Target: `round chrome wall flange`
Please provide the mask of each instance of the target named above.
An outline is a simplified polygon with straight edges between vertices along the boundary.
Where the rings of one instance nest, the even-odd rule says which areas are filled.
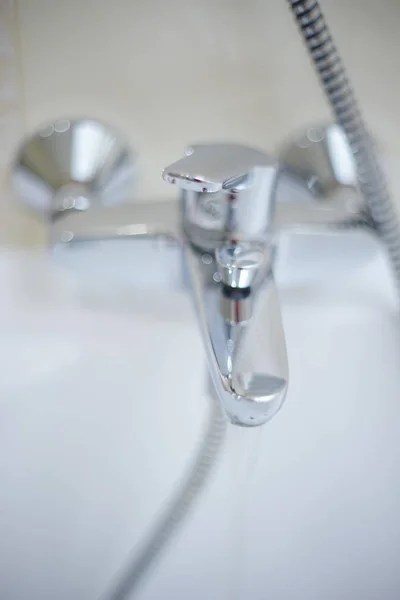
[[[288,142],[282,146],[279,152],[279,158],[289,173],[305,188],[311,192],[312,196],[316,201],[327,204],[342,204],[352,212],[358,212],[365,205],[358,190],[357,177],[355,162],[344,132],[341,127],[332,123],[323,125],[310,126],[299,132]]]
[[[132,192],[135,158],[128,145],[113,128],[93,119],[60,119],[41,128],[25,139],[19,147],[12,169],[14,187],[17,194],[26,205],[47,218],[53,219],[69,210],[81,211],[96,205],[110,206],[127,200]]]

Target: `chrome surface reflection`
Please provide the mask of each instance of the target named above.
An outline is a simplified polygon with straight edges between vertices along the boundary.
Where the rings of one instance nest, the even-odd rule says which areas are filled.
[[[339,204],[353,212],[358,212],[363,203],[362,198],[358,191],[357,176],[354,158],[343,131],[337,124],[310,126],[299,132],[279,150],[279,158],[290,172],[294,176],[307,188],[320,203],[327,204],[334,203],[337,208]]]
[[[68,210],[80,211],[85,210],[97,204],[110,205],[126,200],[132,189],[134,160],[131,150],[121,136],[111,127],[93,119],[60,119],[38,130],[23,141],[17,153],[13,169],[13,181],[17,194],[29,207],[52,218]]]
[[[207,356],[209,371],[214,387],[214,393],[232,424],[249,427],[262,425],[274,416],[284,401],[288,385],[288,363],[284,332],[281,320],[280,307],[273,275],[273,260],[272,225],[276,199],[276,187],[279,170],[277,162],[266,154],[248,147],[234,144],[211,144],[193,146],[187,149],[183,158],[165,168],[163,176],[167,182],[178,186],[182,191],[183,243],[186,269]]]

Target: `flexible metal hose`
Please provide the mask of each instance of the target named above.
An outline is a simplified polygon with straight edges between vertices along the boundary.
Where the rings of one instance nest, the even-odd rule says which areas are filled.
[[[205,434],[192,466],[184,481],[175,494],[165,512],[156,523],[152,532],[142,546],[134,550],[132,558],[128,560],[126,565],[116,576],[116,582],[106,594],[102,595],[102,600],[126,600],[132,597],[139,589],[144,577],[160,556],[166,545],[170,542],[205,487],[213,468],[217,462],[226,436],[227,421],[223,415],[219,404],[214,398],[210,398],[210,411]]]
[[[360,189],[375,227],[387,247],[389,257],[393,268],[397,286],[400,291],[400,226],[396,211],[389,194],[386,179],[369,136],[348,78],[318,2],[314,0],[288,0],[296,19],[326,96],[332,108],[335,118],[346,134],[349,145],[354,156]]]

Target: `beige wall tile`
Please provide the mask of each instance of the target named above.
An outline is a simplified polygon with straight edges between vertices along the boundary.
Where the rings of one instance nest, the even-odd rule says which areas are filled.
[[[10,183],[10,164],[15,149],[22,136],[25,129],[24,118],[24,104],[22,82],[22,75],[19,42],[19,29],[16,3],[12,0],[2,0],[0,6],[0,147],[0,242],[3,246],[12,244],[43,243],[43,226],[18,205],[13,195]]]

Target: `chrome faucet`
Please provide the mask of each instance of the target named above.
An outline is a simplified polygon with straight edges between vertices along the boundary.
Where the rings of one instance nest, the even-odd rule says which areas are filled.
[[[132,245],[127,267],[135,284],[163,258],[163,270],[176,273],[174,278],[164,274],[163,280],[165,285],[180,285],[179,280],[190,289],[198,316],[212,384],[211,388],[232,423],[244,426],[258,426],[269,420],[282,406],[288,387],[288,362],[279,301],[273,273],[282,234],[291,231],[331,232],[370,226],[370,220],[358,193],[352,159],[339,128],[334,126],[308,130],[305,144],[302,136],[283,148],[279,160],[246,146],[231,144],[194,145],[188,148],[184,157],[164,169],[163,179],[181,189],[181,198],[169,202],[129,204],[105,207],[107,198],[121,198],[127,176],[128,150],[115,132],[96,122],[64,120],[42,130],[23,143],[15,163],[14,180],[20,195],[31,205],[42,207],[49,217],[51,246],[58,257],[75,259],[75,253],[105,240],[140,240],[145,243]],[[292,192],[282,201],[279,192],[285,181],[307,193],[302,202]],[[90,148],[94,155],[89,162],[83,148]],[[140,267],[134,268],[134,256],[140,257]],[[85,163],[79,165],[79,156],[84,157]]]
[[[260,425],[270,419],[281,406],[286,394],[288,379],[287,359],[279,305],[273,277],[273,240],[270,234],[274,210],[278,163],[261,152],[242,146],[230,144],[195,145],[187,149],[185,157],[169,166],[163,172],[164,180],[181,188],[181,219],[183,250],[207,356],[209,369],[216,393],[231,421],[244,426]]]

